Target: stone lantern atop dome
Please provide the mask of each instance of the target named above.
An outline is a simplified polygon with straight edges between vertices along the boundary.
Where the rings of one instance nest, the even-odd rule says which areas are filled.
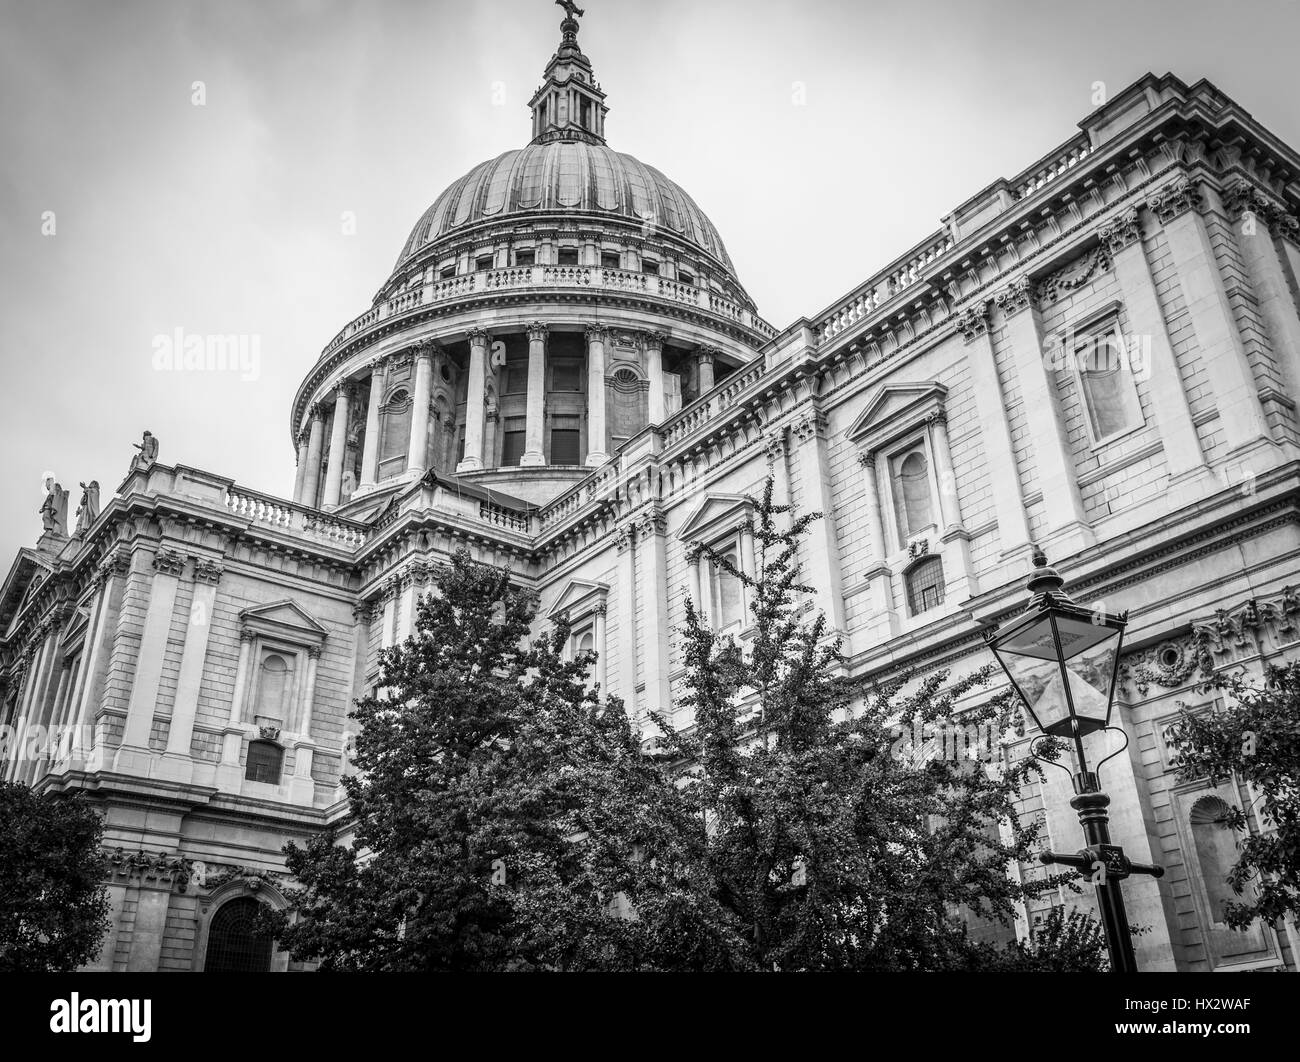
[[[536,91],[529,104],[532,114],[533,143],[543,143],[553,140],[579,140],[604,144],[605,95],[596,82],[590,61],[582,52],[577,41],[579,25],[576,17],[586,13],[569,0],[555,0],[566,12],[561,24],[562,42],[544,70],[544,82]]]

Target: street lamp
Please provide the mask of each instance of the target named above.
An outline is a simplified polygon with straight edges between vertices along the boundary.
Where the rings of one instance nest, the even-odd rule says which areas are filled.
[[[1032,597],[1024,613],[1001,628],[987,629],[983,636],[1020,697],[1035,725],[1047,735],[1073,740],[1078,766],[1071,805],[1078,813],[1087,847],[1075,854],[1045,852],[1039,857],[1044,864],[1059,863],[1084,871],[1096,885],[1113,972],[1137,972],[1120,882],[1134,872],[1162,877],[1164,868],[1131,863],[1119,845],[1110,844],[1107,808],[1111,799],[1100,790],[1098,775],[1088,769],[1082,737],[1109,727],[1127,613],[1113,614],[1078,606],[1062,591],[1063,580],[1036,546],[1033,555],[1034,570],[1026,585]]]

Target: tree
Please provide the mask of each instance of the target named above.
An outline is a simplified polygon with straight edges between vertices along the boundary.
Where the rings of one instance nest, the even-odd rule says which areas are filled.
[[[475,564],[463,550],[438,575],[436,592],[419,605],[415,636],[381,654],[380,692],[357,701],[356,776],[346,778],[356,840],[344,847],[328,836],[285,849],[288,867],[303,886],[291,898],[297,921],[268,914],[280,943],[298,960],[320,960],[323,969],[376,970],[626,969],[718,968],[734,950],[725,914],[700,876],[703,828],[662,767],[645,756],[618,699],[604,698],[587,684],[593,653],[565,660],[568,624],[528,644],[536,601],[503,570]]]
[[[1025,973],[1104,972],[1110,969],[1108,950],[1103,927],[1091,913],[1073,908],[1067,913],[1064,907],[1054,907],[1036,928],[1031,940],[1014,942],[1001,949],[980,949],[974,953],[967,969]]]
[[[1018,788],[1041,770],[1032,759],[988,771],[967,757],[944,756],[941,747],[911,748],[898,736],[912,726],[922,735],[951,732],[959,699],[988,680],[989,669],[950,682],[947,673],[905,674],[869,689],[847,676],[839,638],[829,637],[824,615],[803,622],[800,596],[813,590],[800,582],[799,541],[818,514],[794,515],[792,507],[773,503],[770,477],[759,500],[751,499],[759,571],[750,576],[717,550],[697,543],[694,548],[746,588],[753,617],[752,641],[717,635],[689,601],[684,636],[689,692],[684,702],[694,710],[694,728],[678,731],[659,715],[665,746],[683,762],[698,765],[688,794],[709,825],[707,860],[722,905],[744,929],[743,952],[733,963],[780,970],[879,970],[953,968],[982,953],[968,941],[958,910],[1005,921],[1014,914],[1014,900],[1071,880],[1074,874],[1048,876],[1021,886],[1006,873],[1011,860],[1028,858],[1038,826],[1021,823],[1015,807]],[[1008,697],[960,713],[961,732],[988,733],[1010,722]]]
[[[25,785],[0,782],[0,972],[68,972],[94,958],[108,924],[108,902],[100,881],[103,867],[100,846],[103,825],[98,815],[78,799],[48,794],[38,795]]]
[[[1250,832],[1247,813],[1233,806],[1219,824],[1242,835],[1238,844],[1239,858],[1226,879],[1236,894],[1247,899],[1224,904],[1227,925],[1242,930],[1259,917],[1269,924],[1287,915],[1300,917],[1300,662],[1267,667],[1261,684],[1254,683],[1240,672],[1214,677],[1208,685],[1226,692],[1226,706],[1220,710],[1193,713],[1184,708],[1168,735],[1177,752],[1176,761],[1181,781],[1208,778],[1212,786],[1233,778],[1250,784],[1258,795],[1258,832]],[[1252,895],[1247,895],[1247,884],[1253,884]]]

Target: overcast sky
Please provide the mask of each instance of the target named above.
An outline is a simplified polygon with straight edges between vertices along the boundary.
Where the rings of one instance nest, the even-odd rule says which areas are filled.
[[[416,220],[442,189],[477,163],[528,140],[527,101],[559,39],[560,9],[546,0],[192,0],[0,0],[0,327],[2,334],[0,541],[6,570],[14,549],[39,536],[42,472],[52,469],[70,492],[70,523],[82,480],[99,479],[105,503],[121,481],[144,428],[161,438],[160,460],[203,468],[277,495],[291,494],[294,462],[286,418],[296,385],[329,338],[370,304]],[[965,2],[586,0],[580,42],[608,96],[607,140],[680,182],[716,224],[759,311],[778,328],[815,314],[938,226],[940,217],[997,177],[1014,175],[1074,133],[1101,81],[1111,95],[1147,71],[1210,79],[1288,142],[1300,146],[1293,70],[1300,6],[1292,2]],[[177,330],[258,337],[260,377],[154,371],[154,337]],[[343,213],[355,214],[356,234],[344,234]]]

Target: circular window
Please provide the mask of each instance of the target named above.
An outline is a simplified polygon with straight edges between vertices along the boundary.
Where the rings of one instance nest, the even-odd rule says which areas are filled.
[[[449,383],[451,379],[451,375],[449,369],[445,363],[440,368],[440,375],[443,381]]]
[[[1167,645],[1159,651],[1159,659],[1161,664],[1168,668],[1176,667],[1181,661],[1181,654],[1176,646]]]

